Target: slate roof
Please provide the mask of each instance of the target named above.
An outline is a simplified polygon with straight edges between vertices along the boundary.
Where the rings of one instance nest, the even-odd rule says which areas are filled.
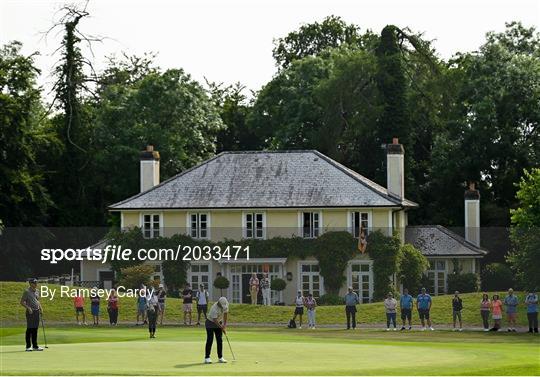
[[[476,246],[457,234],[440,225],[429,225],[425,226],[407,226],[405,232],[405,242],[413,245],[421,251],[424,256],[436,256],[441,257],[462,256],[481,257],[488,253],[487,250]]]
[[[389,195],[385,188],[340,164],[316,150],[297,151],[224,152],[144,192],[110,206],[109,210],[146,209],[234,208],[345,207],[417,207],[416,203],[405,199],[401,200]]]

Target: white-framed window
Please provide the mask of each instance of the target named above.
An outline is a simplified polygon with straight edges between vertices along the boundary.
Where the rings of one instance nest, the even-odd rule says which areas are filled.
[[[189,233],[192,238],[199,239],[209,239],[209,225],[210,219],[208,213],[190,213],[188,220]]]
[[[430,294],[439,295],[446,293],[447,287],[447,281],[446,260],[431,259],[429,262],[429,269],[425,272],[431,285],[428,288]]]
[[[205,264],[191,263],[188,275],[188,282],[190,283],[192,291],[197,291],[200,284],[204,284],[205,287],[209,293],[211,298],[211,294],[212,284],[210,283],[211,277],[211,268],[209,264]]]
[[[316,262],[299,262],[299,285],[298,290],[302,291],[302,292],[305,297],[311,292],[316,299],[320,297],[324,294],[324,283],[323,278],[320,274],[319,264]]]
[[[371,228],[371,217],[369,212],[352,211],[350,214],[350,220],[351,232],[355,238],[359,238],[361,229],[364,230],[366,237],[369,233]]]
[[[261,212],[245,212],[244,215],[244,238],[248,238],[263,239],[265,238],[265,214]]]
[[[301,222],[302,238],[315,238],[320,235],[321,221],[321,216],[319,212],[301,212]]]
[[[161,215],[154,213],[152,214],[142,214],[141,221],[142,222],[141,226],[143,233],[143,238],[155,238],[161,236]]]

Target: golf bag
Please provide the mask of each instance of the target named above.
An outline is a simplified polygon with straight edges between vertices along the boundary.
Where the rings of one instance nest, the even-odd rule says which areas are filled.
[[[297,327],[296,324],[295,320],[293,319],[291,319],[288,323],[287,327],[290,328],[295,328]]]

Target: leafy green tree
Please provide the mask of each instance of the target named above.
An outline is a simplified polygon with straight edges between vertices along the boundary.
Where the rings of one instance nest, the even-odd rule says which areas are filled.
[[[41,103],[40,93],[35,81],[39,70],[35,67],[34,56],[23,56],[20,51],[22,46],[20,42],[12,42],[0,48],[0,209],[0,220],[4,226],[25,226],[41,224],[46,221],[47,213],[52,203],[44,182],[42,167],[38,158],[39,151],[49,147],[52,151],[58,143],[54,136],[48,131],[44,108]]]
[[[512,217],[512,228],[511,232],[512,250],[508,257],[508,261],[516,274],[516,277],[524,288],[536,290],[540,288],[540,266],[538,262],[540,259],[540,168],[534,168],[529,171],[525,171],[518,185],[519,189],[516,196],[520,206],[516,209],[511,211]]]
[[[407,288],[411,292],[418,292],[421,287],[422,276],[429,265],[427,258],[420,251],[410,244],[405,244],[400,247],[399,272],[400,280],[404,288]]]
[[[313,57],[318,55],[326,49],[343,45],[369,45],[376,37],[368,31],[365,35],[361,35],[359,27],[353,24],[348,24],[339,17],[334,16],[330,16],[325,18],[322,22],[316,22],[309,24],[303,25],[296,31],[291,32],[285,37],[277,39],[274,43],[273,55],[277,65],[281,68],[286,68],[290,66],[292,62],[309,56]]]
[[[399,270],[400,250],[400,239],[396,236],[391,237],[384,235],[380,229],[368,235],[367,246],[367,252],[373,261],[374,285],[374,291],[373,295],[374,300],[380,300],[384,298],[388,292],[395,291],[395,287],[393,283],[393,279],[395,275]]]

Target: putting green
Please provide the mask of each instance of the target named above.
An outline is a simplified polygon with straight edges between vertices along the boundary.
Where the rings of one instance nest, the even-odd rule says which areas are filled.
[[[454,333],[443,331],[425,333],[415,332],[353,331],[324,329],[315,331],[259,328],[230,329],[229,337],[238,361],[225,364],[203,365],[204,328],[158,328],[157,339],[148,339],[144,328],[81,328],[66,327],[48,329],[49,348],[43,352],[26,353],[21,346],[23,329],[2,329],[1,375],[27,374],[36,375],[253,375],[461,375],[538,375],[540,371],[540,337],[528,334]],[[233,361],[226,342],[224,346],[225,357]],[[215,348],[211,357],[216,361]]]

